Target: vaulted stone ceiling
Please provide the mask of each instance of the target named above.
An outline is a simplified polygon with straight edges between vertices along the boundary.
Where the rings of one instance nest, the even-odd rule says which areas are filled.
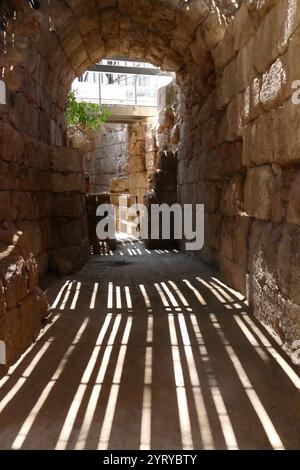
[[[146,60],[167,70],[178,72],[184,77],[191,66],[197,67],[197,74],[204,74],[212,69],[207,53],[222,39],[227,24],[232,14],[238,8],[238,2],[230,0],[89,0],[41,0],[41,8],[37,11],[31,9],[26,2],[18,1],[16,19],[9,24],[5,40],[5,44],[8,54],[2,58],[3,74],[9,86],[17,81],[16,67],[20,65],[29,73],[30,77],[25,75],[30,84],[32,79],[47,90],[48,94],[63,107],[66,94],[75,76],[79,75],[89,67],[105,57],[122,56]]]

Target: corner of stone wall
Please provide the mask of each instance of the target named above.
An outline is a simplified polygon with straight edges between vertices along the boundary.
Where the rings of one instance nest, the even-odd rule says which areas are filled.
[[[51,243],[49,269],[62,274],[68,274],[81,268],[87,259],[89,248],[86,219],[84,170],[83,155],[79,150],[68,147],[57,147],[52,149],[51,158],[51,176],[53,196],[52,221],[51,224]]]
[[[48,305],[47,300],[43,292],[38,288],[39,272],[37,263],[31,249],[29,241],[26,235],[12,226],[8,227],[0,227],[0,331],[1,351],[4,352],[6,357],[0,357],[6,365],[0,365],[0,375],[6,371],[9,366],[13,364],[38,337],[42,323],[48,312]]]

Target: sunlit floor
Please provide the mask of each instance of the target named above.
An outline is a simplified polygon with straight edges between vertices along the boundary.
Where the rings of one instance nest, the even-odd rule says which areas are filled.
[[[300,449],[300,380],[289,359],[264,327],[251,316],[242,299],[227,287],[196,259],[173,250],[146,250],[141,243],[123,239],[117,250],[93,257],[83,270],[71,278],[53,282],[47,291],[52,307],[50,318],[45,325],[40,338],[0,383],[0,449],[283,449]]]

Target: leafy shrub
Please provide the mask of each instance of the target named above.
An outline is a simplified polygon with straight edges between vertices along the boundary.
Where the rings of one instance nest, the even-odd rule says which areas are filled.
[[[106,122],[111,115],[111,111],[109,109],[97,104],[87,102],[83,102],[77,101],[75,92],[71,91],[68,96],[68,100],[66,110],[65,112],[68,126],[82,126],[89,129],[96,130],[100,128],[102,124]]]

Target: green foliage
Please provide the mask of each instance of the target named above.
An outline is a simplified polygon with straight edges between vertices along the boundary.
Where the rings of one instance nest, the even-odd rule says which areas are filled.
[[[82,126],[89,129],[96,130],[100,128],[102,124],[106,122],[111,115],[111,111],[108,109],[98,104],[77,101],[75,93],[71,91],[68,96],[68,101],[65,113],[67,120],[67,124],[70,126]]]

